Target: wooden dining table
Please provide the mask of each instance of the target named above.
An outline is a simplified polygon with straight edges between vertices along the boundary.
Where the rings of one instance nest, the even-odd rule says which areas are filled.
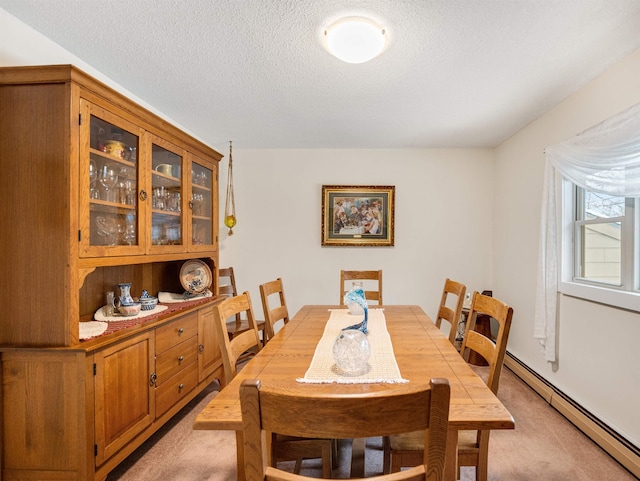
[[[382,306],[395,357],[402,377],[410,382],[428,383],[431,378],[448,378],[451,388],[451,395],[445,476],[446,480],[455,481],[457,477],[457,442],[459,430],[492,429],[514,429],[515,425],[513,418],[507,409],[463,359],[454,347],[418,305],[390,305]],[[236,432],[238,481],[244,481],[244,456],[242,444],[242,420],[238,388],[244,379],[259,379],[263,385],[272,385],[290,390],[311,393],[374,393],[396,388],[400,389],[403,384],[370,383],[364,384],[315,384],[301,383],[296,379],[303,378],[312,360],[317,345],[323,334],[331,309],[344,309],[345,306],[309,305],[303,307],[267,344],[262,350],[243,367],[237,375],[196,417],[192,428],[202,430],[232,430]],[[359,445],[364,452],[364,442]],[[364,466],[363,458],[359,464]]]

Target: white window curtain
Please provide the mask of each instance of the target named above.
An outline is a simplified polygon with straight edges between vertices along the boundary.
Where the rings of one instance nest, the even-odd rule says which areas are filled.
[[[633,197],[640,196],[640,103],[569,139],[545,149],[546,159],[543,190],[537,286],[534,327],[534,337],[539,340],[546,360],[550,362],[556,362],[557,303],[559,270],[557,226],[560,205],[557,204],[555,182],[556,172],[580,187],[597,192],[616,196]]]

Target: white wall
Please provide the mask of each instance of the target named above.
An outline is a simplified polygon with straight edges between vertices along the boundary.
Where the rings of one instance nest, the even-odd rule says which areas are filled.
[[[560,363],[555,373],[544,361],[533,335],[533,314],[544,147],[566,138],[640,101],[640,50],[514,136],[495,151],[481,150],[250,150],[234,149],[234,168],[238,222],[233,238],[221,227],[221,263],[235,266],[240,290],[249,290],[260,313],[258,284],[277,277],[283,277],[291,313],[307,303],[335,303],[338,299],[338,272],[340,268],[382,268],[384,272],[384,294],[386,303],[417,303],[433,316],[446,275],[467,284],[470,290],[493,288],[495,295],[514,306],[515,314],[508,350],[640,446],[640,418],[636,409],[640,394],[640,366],[631,341],[640,337],[639,315],[567,298],[560,301]],[[320,247],[321,184],[396,185],[396,246],[392,248]],[[0,9],[0,62],[1,66],[72,63],[160,115],[163,115],[87,64]],[[226,160],[221,165],[221,201],[225,198]],[[602,394],[595,387],[597,382],[608,385]]]
[[[222,265],[234,265],[239,290],[250,290],[254,303],[261,312],[258,288],[259,284],[277,277],[283,277],[289,309],[293,315],[303,304],[335,304],[339,302],[339,269],[383,269],[383,287],[385,304],[408,303],[421,305],[428,313],[435,314],[445,277],[450,276],[477,289],[490,288],[492,221],[489,207],[492,184],[492,151],[483,149],[407,150],[243,150],[234,147],[234,182],[238,223],[232,236],[221,226],[220,258]],[[321,247],[321,188],[322,184],[343,185],[394,185],[396,189],[395,247]],[[220,198],[224,199],[228,162],[221,163]],[[221,204],[221,219],[225,209]]]
[[[496,149],[494,183],[496,187],[493,207],[495,226],[493,279],[495,294],[513,306],[515,314],[508,347],[509,351],[541,375],[630,440],[640,447],[640,416],[637,409],[640,396],[640,363],[635,342],[640,336],[640,318],[639,314],[561,296],[558,339],[559,361],[555,367],[545,362],[533,333],[533,321],[541,197],[545,147],[570,137],[640,101],[640,50],[632,54],[521,131]]]

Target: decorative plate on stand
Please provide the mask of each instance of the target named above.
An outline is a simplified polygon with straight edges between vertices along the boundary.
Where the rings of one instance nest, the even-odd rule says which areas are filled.
[[[192,295],[203,294],[208,290],[212,283],[212,274],[211,270],[207,264],[200,260],[194,259],[184,263],[180,271],[180,281],[182,286],[188,294]]]

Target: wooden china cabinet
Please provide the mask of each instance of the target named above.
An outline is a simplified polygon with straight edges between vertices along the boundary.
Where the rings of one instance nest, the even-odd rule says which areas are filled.
[[[166,311],[83,340],[80,331],[104,303],[106,290],[118,292],[118,283],[131,283],[131,294],[185,291],[180,281],[180,268],[187,260],[202,260],[212,273],[211,291],[217,293],[218,243],[218,164],[222,155],[74,67],[73,65],[0,68],[0,302],[4,308],[0,321],[1,403],[0,442],[1,480],[104,480],[110,471],[211,382],[222,374],[222,365],[212,314],[217,296],[173,304]]]

